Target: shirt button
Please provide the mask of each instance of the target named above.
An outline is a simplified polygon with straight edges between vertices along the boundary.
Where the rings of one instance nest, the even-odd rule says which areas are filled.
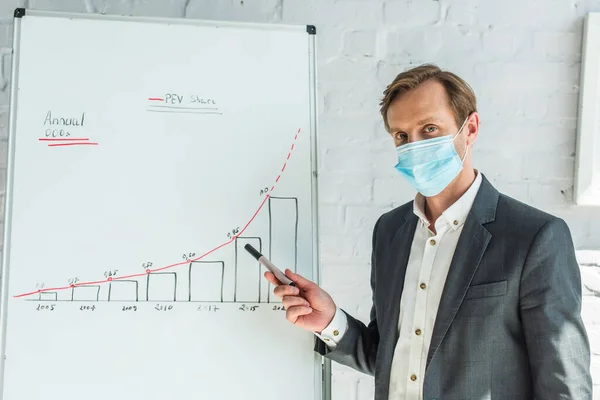
[[[459,221],[458,220],[454,220],[453,223],[454,225],[458,225],[459,223]]]
[[[426,290],[427,285],[425,283],[421,283],[420,286],[420,288],[424,290],[425,288]]]
[[[436,244],[436,242],[433,238],[432,240],[431,238],[430,243],[432,246]]]
[[[413,375],[410,376],[410,378],[412,381],[416,381],[417,380],[417,376],[413,374]]]
[[[334,336],[338,336],[339,335],[339,331],[338,330],[334,330],[333,333]]]
[[[420,334],[421,336],[421,330],[420,329],[416,329],[415,334],[419,336]]]

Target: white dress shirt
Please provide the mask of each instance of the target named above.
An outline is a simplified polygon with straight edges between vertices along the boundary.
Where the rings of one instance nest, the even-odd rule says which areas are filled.
[[[399,336],[395,349],[391,369],[389,400],[421,400],[423,396],[423,381],[428,353],[436,317],[443,289],[454,252],[463,227],[482,181],[481,174],[477,173],[476,179],[468,190],[454,204],[444,211],[435,223],[435,235],[429,228],[430,223],[424,212],[425,198],[418,193],[415,199],[413,210],[420,220],[414,234],[407,266],[400,305],[399,326]],[[347,329],[347,317],[338,307],[332,322],[318,335],[333,350]]]

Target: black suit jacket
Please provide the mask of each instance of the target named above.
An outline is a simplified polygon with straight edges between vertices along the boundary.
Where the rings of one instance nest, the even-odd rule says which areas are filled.
[[[460,400],[509,399],[591,399],[590,348],[586,332],[580,316],[581,304],[581,287],[580,274],[569,229],[564,221],[499,193],[483,175],[482,183],[464,226],[451,263],[438,311],[427,361],[424,382],[424,399]],[[375,400],[388,400],[391,364],[399,332],[398,327],[400,302],[412,240],[418,221],[411,202],[380,216],[374,228],[371,280],[373,303],[370,323],[366,325],[348,315],[348,330],[333,351],[317,338],[316,350],[333,360],[375,376]]]

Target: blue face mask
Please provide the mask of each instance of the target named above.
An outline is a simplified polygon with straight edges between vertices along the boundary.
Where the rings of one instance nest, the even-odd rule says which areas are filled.
[[[423,195],[427,197],[435,196],[445,189],[461,171],[468,151],[468,147],[462,160],[457,153],[454,144],[454,140],[461,132],[468,118],[467,118],[455,136],[448,135],[406,144],[397,147],[398,162],[394,168],[405,177],[414,188]]]

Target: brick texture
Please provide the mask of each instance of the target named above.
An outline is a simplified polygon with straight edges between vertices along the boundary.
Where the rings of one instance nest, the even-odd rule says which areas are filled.
[[[367,319],[370,302],[368,282],[371,228],[379,214],[412,198],[415,192],[393,172],[394,154],[378,115],[378,101],[385,86],[400,71],[423,62],[434,62],[463,76],[476,90],[482,120],[480,136],[474,147],[474,163],[502,192],[564,218],[569,223],[577,249],[600,249],[600,208],[575,207],[572,203],[574,160],[583,16],[588,12],[600,10],[600,0],[512,0],[502,1],[466,0],[344,0],[1,0],[0,6],[0,170],[3,177],[5,168],[12,20],[12,12],[17,6],[64,11],[302,24],[310,23],[317,26],[319,88],[321,245],[324,287],[344,306]],[[581,263],[585,292],[584,315],[592,343],[595,383],[600,384],[600,260]],[[333,379],[335,400],[366,400],[373,396],[372,379],[340,366],[335,366]],[[600,386],[596,386],[596,398],[600,399]],[[2,179],[0,193],[3,200],[4,183]]]

